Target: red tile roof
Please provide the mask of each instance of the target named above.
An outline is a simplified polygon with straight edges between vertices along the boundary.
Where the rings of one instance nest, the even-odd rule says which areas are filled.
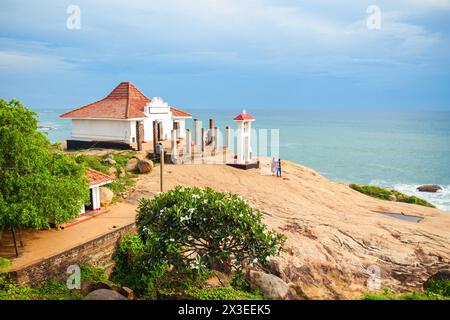
[[[171,107],[171,110],[174,117],[192,117],[192,115],[181,110]]]
[[[144,108],[147,103],[152,100],[148,98],[132,84],[129,82],[122,82],[108,95],[104,98],[96,102],[84,106],[59,116],[62,118],[107,118],[118,119],[141,118],[145,117]],[[191,116],[191,115],[180,110],[173,108],[174,116]]]
[[[90,186],[91,186],[102,183],[111,182],[115,179],[114,178],[103,173],[99,171],[89,168],[87,168],[86,171],[86,176],[88,180]]]
[[[243,113],[239,115],[234,118],[233,120],[238,121],[242,121],[246,120],[248,121],[255,120],[255,118],[249,114],[245,113]]]

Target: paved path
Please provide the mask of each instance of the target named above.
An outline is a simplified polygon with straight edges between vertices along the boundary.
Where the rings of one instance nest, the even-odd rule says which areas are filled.
[[[60,253],[115,229],[114,227],[121,227],[134,222],[135,218],[137,205],[134,203],[123,202],[111,206],[106,212],[91,219],[59,231],[54,229],[38,231],[24,231],[22,236],[25,246],[19,247],[20,257],[15,259],[14,247],[12,241],[10,232],[4,232],[0,248],[0,256],[11,259],[12,264],[10,270],[17,269],[28,265],[50,256]]]

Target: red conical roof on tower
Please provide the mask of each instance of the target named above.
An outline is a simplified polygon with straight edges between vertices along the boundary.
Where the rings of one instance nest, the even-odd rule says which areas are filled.
[[[247,113],[246,112],[244,109],[243,112],[234,118],[233,120],[238,121],[254,121],[255,119],[254,117]]]

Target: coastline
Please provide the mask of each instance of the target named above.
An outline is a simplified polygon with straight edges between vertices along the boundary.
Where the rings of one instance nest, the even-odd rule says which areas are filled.
[[[420,197],[450,212],[450,169],[445,160],[450,158],[450,150],[447,142],[450,137],[450,113],[437,113],[381,112],[378,116],[374,113],[355,112],[315,112],[296,110],[281,109],[279,113],[272,114],[267,110],[261,110],[254,116],[258,119],[255,123],[255,128],[280,129],[280,157],[312,168],[332,181],[349,181],[349,183],[368,184],[388,188],[392,188],[404,193]],[[58,118],[64,109],[48,110],[44,112],[38,110],[40,118],[40,124],[55,129],[47,131],[52,142],[64,140],[70,136],[71,128],[70,121]],[[207,109],[193,109],[192,113],[205,124],[212,115],[219,128],[231,124],[232,110],[216,109],[213,114]],[[416,193],[415,189],[419,184],[440,184],[445,190],[435,194]],[[187,123],[187,128],[192,128],[192,123]],[[398,121],[391,120],[397,115]]]

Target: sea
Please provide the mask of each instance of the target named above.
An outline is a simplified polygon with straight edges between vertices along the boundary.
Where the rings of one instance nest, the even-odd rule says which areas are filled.
[[[406,194],[420,197],[434,204],[441,209],[450,212],[450,112],[388,111],[320,111],[289,109],[274,106],[270,108],[260,108],[246,111],[257,119],[252,125],[256,130],[267,129],[268,135],[278,132],[279,147],[277,152],[280,158],[288,160],[310,167],[329,179],[337,181],[367,184],[395,189]],[[34,110],[39,114],[40,130],[47,133],[52,142],[61,141],[70,137],[71,127],[70,120],[58,118],[59,114],[68,111],[59,109]],[[238,108],[186,109],[202,122],[204,128],[208,127],[210,118],[214,118],[214,125],[222,129],[226,126],[236,127],[232,118],[243,111]],[[436,193],[424,193],[416,191],[416,187],[423,184],[438,184],[444,188]],[[194,122],[188,119],[187,126],[192,128]]]

